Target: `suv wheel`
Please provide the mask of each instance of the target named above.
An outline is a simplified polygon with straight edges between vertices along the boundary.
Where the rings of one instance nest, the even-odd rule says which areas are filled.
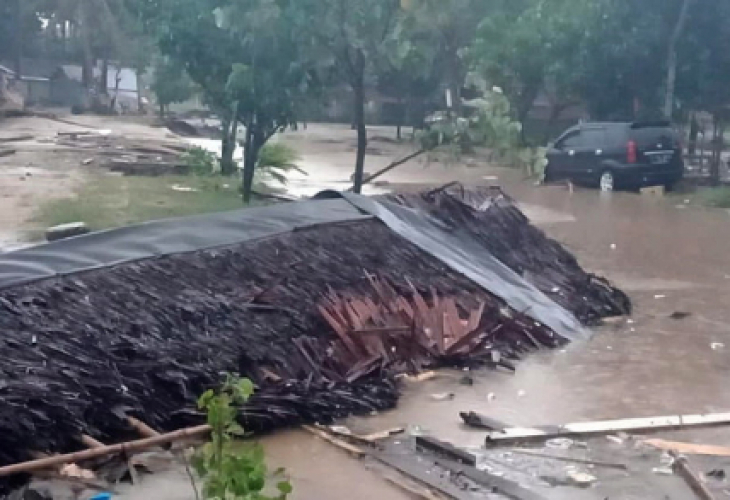
[[[614,176],[612,172],[606,169],[601,175],[599,183],[600,190],[604,192],[610,192],[614,190],[615,186],[615,181]]]

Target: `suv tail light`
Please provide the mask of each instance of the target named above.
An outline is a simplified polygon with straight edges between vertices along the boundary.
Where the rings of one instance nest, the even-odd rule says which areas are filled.
[[[630,140],[627,145],[627,163],[632,164],[637,163],[637,146],[636,141]]]

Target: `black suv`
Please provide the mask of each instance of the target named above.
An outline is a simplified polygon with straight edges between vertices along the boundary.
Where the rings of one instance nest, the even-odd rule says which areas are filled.
[[[614,189],[661,185],[670,190],[683,176],[684,166],[679,138],[668,122],[645,122],[641,123],[612,122],[608,123],[585,123],[572,127],[562,134],[547,153],[548,163],[545,170],[545,182],[568,179],[574,182],[598,186],[601,190],[610,191]]]

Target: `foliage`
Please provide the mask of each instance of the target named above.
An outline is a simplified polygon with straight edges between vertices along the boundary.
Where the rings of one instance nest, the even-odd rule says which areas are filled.
[[[542,177],[545,164],[545,148],[524,147],[520,145],[521,124],[512,118],[509,101],[498,88],[487,90],[484,82],[473,76],[470,80],[474,88],[479,88],[482,97],[466,102],[466,106],[471,109],[471,117],[465,118],[445,115],[425,131],[418,135],[422,148],[429,151],[439,148],[447,148],[455,157],[475,146],[484,146],[491,150],[493,158],[508,165],[522,168],[528,176]]]
[[[434,71],[441,76],[441,83],[451,91],[453,108],[457,114],[461,114],[461,90],[469,69],[465,51],[473,42],[476,29],[482,19],[493,11],[496,0],[408,0],[403,7],[407,14],[404,19],[405,31],[423,53],[427,54]]]
[[[730,208],[730,187],[717,187],[715,188],[703,189],[698,192],[695,198],[700,204],[710,207],[717,208]]]
[[[358,137],[353,190],[360,193],[363,179],[367,138],[365,116],[366,86],[373,81],[378,67],[382,64],[389,51],[399,44],[401,9],[399,0],[372,0],[365,2],[358,0],[298,0],[290,4],[290,10],[299,32],[299,41],[308,47],[307,52],[324,67],[329,67],[342,83],[349,85],[353,93],[353,123],[357,130]]]
[[[192,80],[201,87],[206,100],[224,120],[224,142],[222,166],[229,166],[238,122],[245,126],[244,148],[243,191],[244,201],[249,201],[253,185],[253,178],[260,150],[273,135],[296,120],[297,104],[316,82],[311,76],[301,41],[297,37],[291,2],[279,0],[140,0],[143,4],[142,13],[155,21],[148,21],[148,30],[156,32],[162,52],[184,65]]]
[[[197,406],[207,414],[207,422],[211,427],[211,441],[205,444],[198,452],[193,463],[198,474],[204,479],[203,495],[206,500],[284,500],[292,490],[290,483],[283,480],[276,485],[279,493],[276,497],[265,496],[262,492],[266,485],[267,473],[263,449],[260,445],[243,445],[236,441],[245,435],[244,430],[237,422],[238,407],[249,399],[255,390],[251,380],[228,374],[220,390],[208,390],[199,399]]]
[[[262,147],[259,155],[257,167],[257,176],[261,182],[265,182],[271,178],[281,184],[287,184],[286,174],[294,170],[305,174],[297,165],[299,157],[293,149],[285,144],[278,142],[274,143],[268,143]]]
[[[156,59],[155,63],[151,88],[155,94],[161,111],[170,104],[175,103],[183,102],[192,97],[193,93],[193,85],[182,66],[172,59],[165,57],[160,57]]]
[[[183,163],[189,167],[191,172],[195,175],[202,176],[209,176],[219,172],[219,166],[217,158],[215,154],[202,147],[195,146],[187,150],[182,156]]]

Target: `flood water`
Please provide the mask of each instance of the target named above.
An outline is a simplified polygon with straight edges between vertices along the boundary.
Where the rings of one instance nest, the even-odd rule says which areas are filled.
[[[527,426],[590,420],[730,411],[730,276],[730,212],[686,206],[682,197],[652,197],[630,193],[603,194],[588,190],[569,191],[562,187],[537,188],[523,183],[506,183],[509,193],[525,204],[527,213],[549,234],[575,253],[586,269],[609,278],[631,295],[636,310],[630,319],[598,329],[590,341],[572,344],[562,350],[540,352],[520,362],[515,374],[484,370],[467,374],[474,378],[474,386],[461,385],[462,372],[445,372],[435,380],[406,386],[398,409],[377,416],[351,419],[346,423],[355,430],[372,431],[397,426],[429,434],[463,447],[480,448],[486,433],[463,428],[458,412],[475,411],[514,425]],[[304,479],[299,498],[342,498],[351,483],[371,484],[372,476],[362,468],[343,468],[343,454],[304,434],[289,432],[267,439],[267,450],[272,459],[288,467],[295,480]],[[683,439],[730,446],[730,428],[685,431]],[[616,483],[574,498],[592,498],[599,492],[619,494],[610,498],[650,498],[620,494],[630,487]],[[334,474],[324,488],[308,485],[304,478],[331,469]],[[408,498],[392,486],[388,494],[352,496],[348,498]],[[432,393],[455,392],[453,401],[434,401]],[[683,320],[670,319],[673,312],[692,313]],[[683,492],[671,497],[662,495],[655,498],[685,498]],[[651,491],[661,492],[655,485],[647,484]]]

